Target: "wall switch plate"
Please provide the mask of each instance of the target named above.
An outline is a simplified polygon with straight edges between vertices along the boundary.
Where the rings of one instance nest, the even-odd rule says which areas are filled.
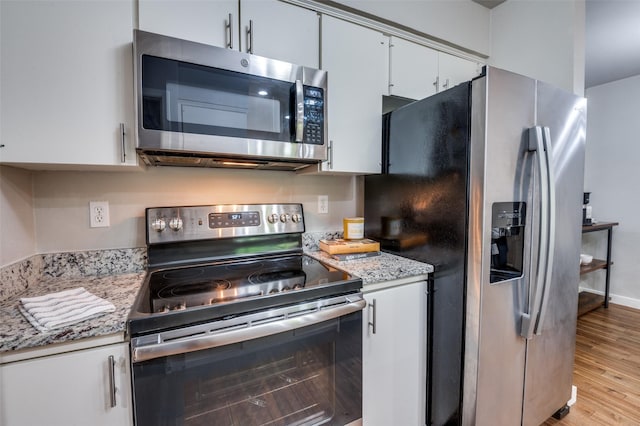
[[[328,209],[329,211],[328,204],[328,195],[319,195],[318,198],[318,213],[321,214],[328,214]]]
[[[109,206],[108,201],[92,201],[89,203],[90,223],[90,227],[94,228],[97,227],[109,227]]]

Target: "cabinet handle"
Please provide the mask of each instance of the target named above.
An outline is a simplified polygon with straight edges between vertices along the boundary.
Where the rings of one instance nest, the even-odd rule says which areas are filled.
[[[109,378],[110,407],[112,408],[116,407],[116,397],[115,374],[115,359],[113,355],[108,356]]]
[[[449,87],[449,79],[447,79],[449,78],[445,79],[445,83],[443,84],[443,88],[446,89]]]
[[[247,53],[253,54],[253,21],[249,19],[249,26],[247,30],[247,42],[248,44],[247,49]]]
[[[377,324],[376,317],[376,299],[373,299],[371,303],[369,305],[369,311],[371,314],[372,321],[368,321],[368,326],[370,326],[372,330],[372,334],[376,334],[376,322]]]
[[[233,32],[232,19],[232,15],[230,12],[228,16],[228,22],[226,26],[225,24],[225,27],[228,32],[228,39],[227,48],[232,49],[233,49]]]
[[[328,169],[332,169],[333,167],[333,141],[331,140],[329,140],[327,149],[328,153],[328,157],[327,164]]]
[[[120,123],[121,146],[121,163],[125,163],[126,161],[126,150],[125,131],[125,127],[124,123]]]

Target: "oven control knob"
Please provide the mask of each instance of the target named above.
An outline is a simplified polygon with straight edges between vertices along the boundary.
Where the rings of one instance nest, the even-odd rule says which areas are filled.
[[[182,219],[178,217],[173,217],[169,222],[169,226],[173,231],[177,231],[183,228],[183,223]]]
[[[296,213],[294,214],[293,214],[291,218],[294,223],[297,223],[302,221],[302,215]]]
[[[277,222],[279,218],[278,214],[274,213],[268,216],[268,221],[273,224]]]
[[[156,231],[158,232],[162,232],[166,228],[166,224],[165,220],[161,218],[157,218],[151,222],[151,228]]]
[[[292,217],[289,214],[285,213],[284,213],[280,215],[280,221],[284,223],[286,223]]]

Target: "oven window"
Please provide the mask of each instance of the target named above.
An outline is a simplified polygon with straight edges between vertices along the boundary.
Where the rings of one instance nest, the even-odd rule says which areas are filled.
[[[344,425],[361,418],[362,374],[361,358],[362,348],[361,322],[363,314],[359,311],[336,319],[288,332],[212,349],[188,353],[133,364],[133,378],[136,425],[209,425],[242,426],[267,425]]]
[[[173,60],[143,55],[142,66],[143,128],[148,129],[188,133],[286,141],[291,141],[291,83]]]

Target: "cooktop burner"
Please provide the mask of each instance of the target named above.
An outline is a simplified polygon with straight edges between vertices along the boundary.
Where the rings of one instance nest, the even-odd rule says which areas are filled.
[[[180,310],[200,306],[232,302],[242,299],[280,293],[304,288],[306,283],[306,275],[302,263],[302,256],[256,260],[223,265],[196,266],[152,273],[149,279],[151,312],[167,312],[173,310]]]
[[[360,290],[362,283],[360,279],[315,260],[303,254],[302,239],[304,224],[301,204],[237,204],[224,205],[146,208],[148,271],[129,316],[128,327],[132,336],[181,327],[318,299],[356,292]]]
[[[351,291],[360,287],[360,281],[343,272],[327,266],[312,258],[305,255],[286,256],[229,263],[192,266],[149,272],[130,318],[130,328],[137,321],[148,319],[153,323],[165,324],[163,328],[182,325],[187,322],[194,322],[201,318],[210,319],[307,300],[327,294]],[[344,285],[343,291],[336,287]]]

